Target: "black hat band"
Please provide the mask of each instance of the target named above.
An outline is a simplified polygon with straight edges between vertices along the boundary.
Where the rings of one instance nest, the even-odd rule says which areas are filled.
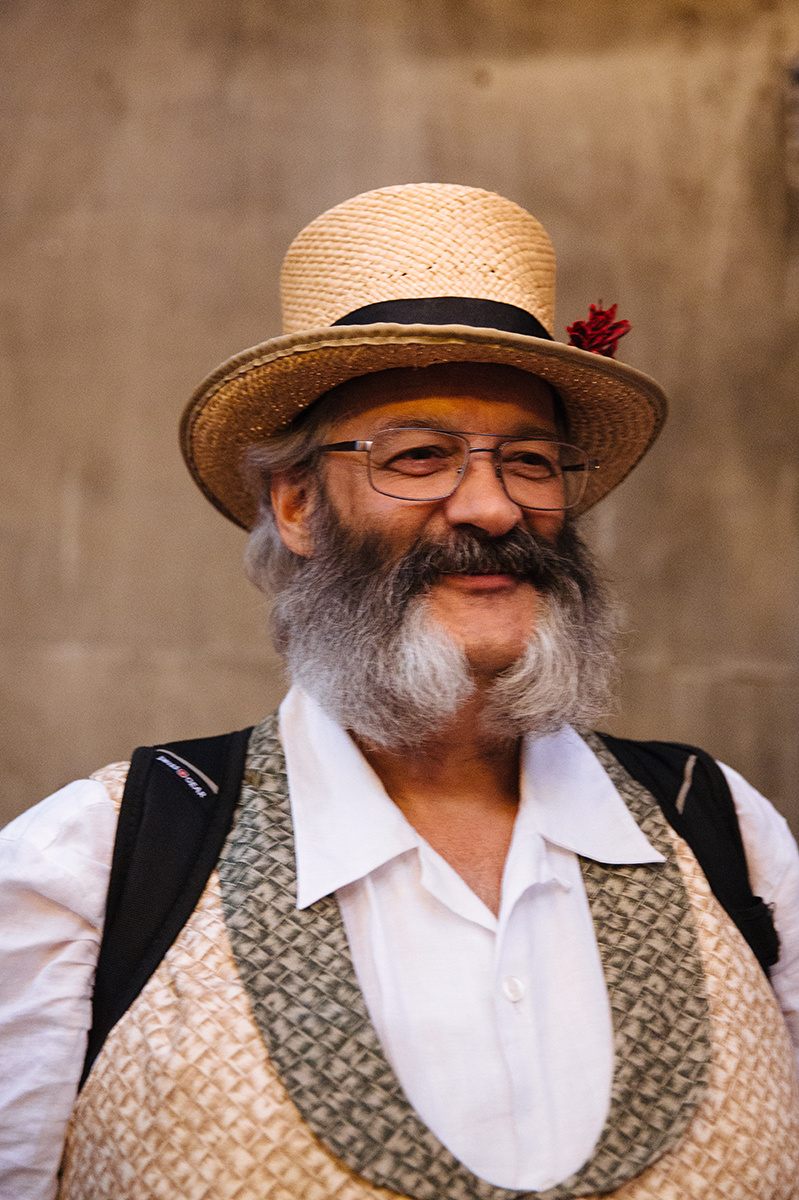
[[[491,329],[554,341],[553,337],[532,314],[514,305],[480,298],[442,296],[438,297],[405,298],[378,302],[361,307],[334,321],[334,325],[396,324],[451,325],[463,325]]]

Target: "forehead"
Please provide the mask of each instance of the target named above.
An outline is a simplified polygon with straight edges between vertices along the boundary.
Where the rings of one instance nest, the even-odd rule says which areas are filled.
[[[382,428],[407,421],[466,431],[513,435],[556,428],[553,394],[549,386],[536,377],[513,368],[489,364],[440,364],[432,367],[387,370],[354,379],[332,390],[324,399],[330,430],[341,436],[366,436]]]

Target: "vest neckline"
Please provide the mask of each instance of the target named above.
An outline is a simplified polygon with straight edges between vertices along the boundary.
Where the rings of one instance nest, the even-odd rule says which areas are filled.
[[[614,1190],[636,1176],[678,1142],[693,1117],[707,1087],[710,1052],[710,1030],[701,959],[686,889],[665,819],[653,798],[625,772],[597,737],[585,737],[650,842],[665,857],[665,863],[610,865],[580,858],[609,995],[616,1047],[616,1065],[607,1120],[591,1158],[569,1178],[542,1192],[508,1191],[478,1178],[446,1149],[413,1110],[381,1048],[359,989],[337,900],[327,895],[302,911],[296,908],[296,871],[286,769],[274,716],[252,731],[239,808],[218,865],[223,909],[234,958],[258,1028],[289,1095],[317,1137],[354,1172],[374,1184],[419,1200],[468,1195],[478,1200],[565,1200]]]

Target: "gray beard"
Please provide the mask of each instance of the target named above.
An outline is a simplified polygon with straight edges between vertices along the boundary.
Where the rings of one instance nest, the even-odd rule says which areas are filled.
[[[476,690],[476,681],[462,648],[429,613],[429,588],[443,573],[509,573],[533,583],[542,599],[535,629],[521,657],[487,685],[480,717],[480,732],[488,745],[513,740],[524,734],[543,735],[568,723],[588,729],[607,711],[615,663],[612,647],[617,623],[589,553],[571,525],[567,524],[555,544],[520,528],[494,540],[475,531],[460,530],[444,543],[421,540],[399,557],[382,538],[372,535],[357,537],[343,527],[323,498],[314,516],[314,555],[307,559],[292,555],[282,571],[272,613],[275,646],[285,658],[290,678],[319,702],[329,715],[363,742],[392,751],[422,748],[444,730]]]

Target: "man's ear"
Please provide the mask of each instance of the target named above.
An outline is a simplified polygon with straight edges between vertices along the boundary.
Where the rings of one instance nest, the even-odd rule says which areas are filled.
[[[283,542],[294,553],[303,557],[310,557],[313,552],[313,540],[310,529],[310,520],[316,500],[314,482],[306,475],[289,471],[272,476],[270,491],[271,502],[278,531]]]

